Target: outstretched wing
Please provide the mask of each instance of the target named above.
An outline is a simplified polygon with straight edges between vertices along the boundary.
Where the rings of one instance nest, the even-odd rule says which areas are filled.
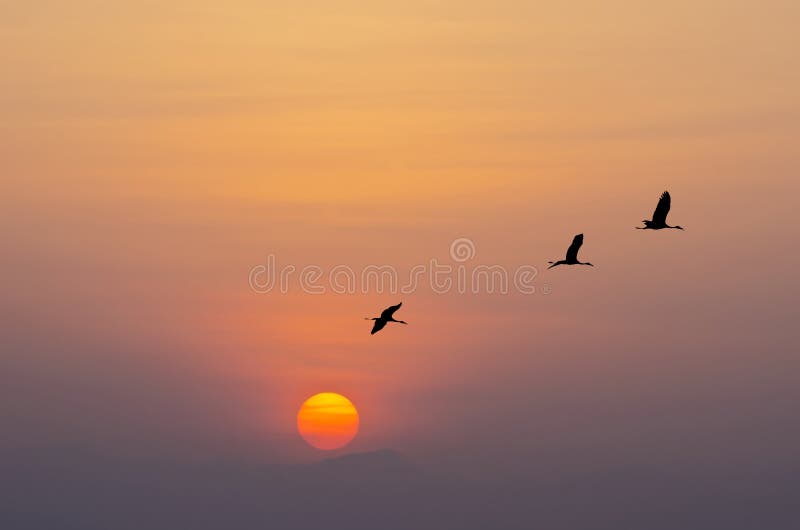
[[[385,327],[387,321],[382,319],[378,319],[374,321],[374,325],[371,331],[371,335],[376,333]]]
[[[574,238],[570,246],[567,251],[566,257],[566,261],[570,262],[573,261],[577,261],[578,252],[583,243],[583,234],[577,234]]]
[[[671,198],[669,192],[665,190],[661,196],[652,217],[652,222],[657,225],[665,224],[666,222],[667,215],[670,209],[671,203]]]
[[[387,308],[381,313],[380,318],[385,320],[389,320],[393,318],[393,314],[402,306],[402,302],[398,304]]]

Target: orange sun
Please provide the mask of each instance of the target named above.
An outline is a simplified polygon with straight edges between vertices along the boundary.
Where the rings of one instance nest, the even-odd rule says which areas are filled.
[[[343,447],[349,443],[357,434],[359,425],[359,416],[357,411],[350,400],[339,394],[326,392],[317,394],[307,399],[303,404],[297,414],[297,425],[300,435],[313,447],[323,450],[331,450]]]

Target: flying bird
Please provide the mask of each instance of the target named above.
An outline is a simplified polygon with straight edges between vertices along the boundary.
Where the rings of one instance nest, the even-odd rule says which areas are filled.
[[[365,320],[374,320],[374,325],[371,331],[371,335],[373,335],[385,327],[388,322],[395,322],[403,324],[408,324],[404,321],[394,319],[393,314],[402,306],[402,302],[398,304],[387,308],[381,313],[380,317],[366,318]]]
[[[666,228],[677,229],[683,230],[682,226],[670,226],[666,224],[666,219],[670,209],[671,203],[671,198],[668,191],[664,191],[661,196],[654,212],[652,216],[652,220],[643,220],[645,227],[635,227],[638,229],[649,229],[658,230]]]
[[[550,265],[549,269],[559,265],[583,265],[594,266],[588,262],[580,262],[578,259],[578,252],[583,243],[583,234],[577,234],[574,238],[570,246],[567,251],[565,259],[554,262],[549,260]]]

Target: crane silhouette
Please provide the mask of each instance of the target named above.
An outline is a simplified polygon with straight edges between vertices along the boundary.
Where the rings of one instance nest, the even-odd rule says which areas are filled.
[[[578,252],[583,243],[583,234],[579,234],[574,237],[572,242],[566,253],[566,258],[555,262],[549,261],[550,265],[549,269],[559,265],[583,265],[594,266],[588,262],[580,262],[578,259]]]
[[[658,230],[666,228],[677,229],[683,230],[682,226],[670,226],[666,224],[666,219],[670,209],[671,203],[671,198],[668,191],[664,191],[661,196],[654,212],[652,216],[652,220],[643,220],[645,227],[635,227],[638,229],[649,229]]]
[[[371,331],[371,335],[373,335],[385,327],[388,322],[395,322],[404,324],[408,323],[401,320],[394,320],[393,314],[402,306],[402,302],[396,305],[391,306],[382,311],[380,317],[365,318],[365,320],[374,320],[374,325]]]

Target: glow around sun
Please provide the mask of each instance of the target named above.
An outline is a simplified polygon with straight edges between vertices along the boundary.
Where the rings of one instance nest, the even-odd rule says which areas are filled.
[[[307,399],[300,408],[297,415],[297,425],[298,431],[305,441],[315,448],[323,450],[332,450],[344,447],[356,436],[359,426],[359,416],[355,407],[349,399],[337,393],[326,392],[314,395]]]

